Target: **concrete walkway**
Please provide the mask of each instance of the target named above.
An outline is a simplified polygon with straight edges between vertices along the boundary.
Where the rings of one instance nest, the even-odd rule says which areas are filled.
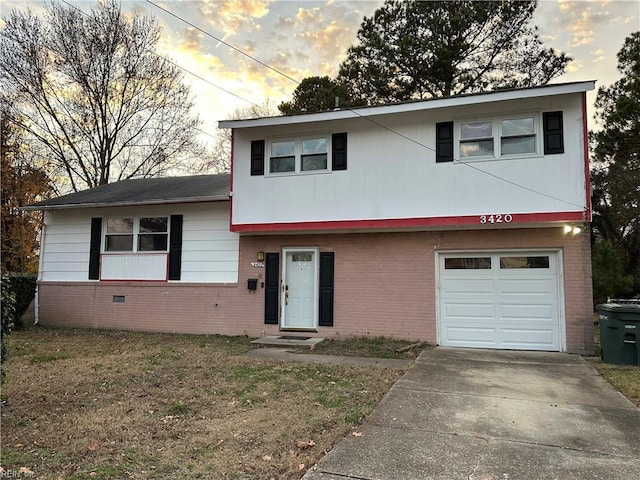
[[[627,480],[640,478],[640,410],[618,393],[582,357],[565,354],[439,348],[422,352],[411,369],[392,388],[361,430],[362,436],[345,438],[315,467],[304,476],[302,480],[343,480],[348,479],[391,480],[432,479],[501,480],[588,479]]]

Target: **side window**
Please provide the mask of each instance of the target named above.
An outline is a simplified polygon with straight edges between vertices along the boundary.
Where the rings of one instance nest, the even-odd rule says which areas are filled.
[[[168,248],[168,217],[124,217],[122,218],[110,218],[106,219],[106,223],[104,247],[104,252],[166,252]]]
[[[105,251],[133,251],[134,225],[134,219],[129,217],[130,218],[109,218],[106,222],[105,247]]]
[[[168,221],[167,217],[144,217],[139,219],[138,251],[166,251],[168,243]]]

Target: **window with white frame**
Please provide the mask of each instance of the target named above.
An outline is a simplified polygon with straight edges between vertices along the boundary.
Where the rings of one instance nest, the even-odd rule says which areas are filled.
[[[320,135],[291,139],[274,139],[268,142],[269,174],[294,173],[320,171],[328,171],[329,137]]]
[[[166,252],[168,245],[168,217],[123,217],[119,218],[107,218],[106,222],[104,248],[104,252]]]
[[[526,115],[498,118],[483,120],[463,121],[459,123],[459,159],[464,160],[471,160],[475,158],[488,158],[505,157],[536,154],[538,150],[538,125],[539,121],[536,115],[526,113]]]

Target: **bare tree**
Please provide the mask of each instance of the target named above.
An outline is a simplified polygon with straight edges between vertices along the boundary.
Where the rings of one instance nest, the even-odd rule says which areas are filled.
[[[209,158],[201,164],[200,173],[208,172],[219,173],[229,172],[231,168],[231,148],[232,138],[230,129],[218,129],[212,151],[208,154]],[[261,105],[254,105],[244,108],[236,108],[231,114],[229,120],[238,120],[265,117],[276,115],[277,110],[270,104],[269,99]]]
[[[183,158],[201,153],[202,148],[195,139],[199,119],[191,113],[193,102],[189,88],[183,82],[182,72],[172,64],[154,53],[161,31],[154,18],[138,14],[128,17],[123,14],[117,0],[107,0],[87,14],[73,7],[52,3],[42,18],[29,11],[12,11],[5,20],[5,27],[0,33],[0,90],[15,110],[13,118],[23,119],[19,124],[31,137],[43,158],[48,158],[57,182],[65,182],[74,191],[132,177],[147,177],[160,175],[177,166]]]

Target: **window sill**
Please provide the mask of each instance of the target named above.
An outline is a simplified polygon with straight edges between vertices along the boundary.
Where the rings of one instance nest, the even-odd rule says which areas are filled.
[[[299,176],[318,175],[323,175],[330,174],[333,172],[330,170],[314,170],[310,171],[290,172],[268,173],[264,175],[266,178],[293,177]]]
[[[530,154],[508,155],[497,157],[492,157],[488,156],[467,158],[463,159],[454,159],[453,163],[479,163],[483,162],[506,161],[522,159],[532,159],[543,158],[546,156],[540,153]],[[448,163],[446,162],[439,162],[442,163]]]

